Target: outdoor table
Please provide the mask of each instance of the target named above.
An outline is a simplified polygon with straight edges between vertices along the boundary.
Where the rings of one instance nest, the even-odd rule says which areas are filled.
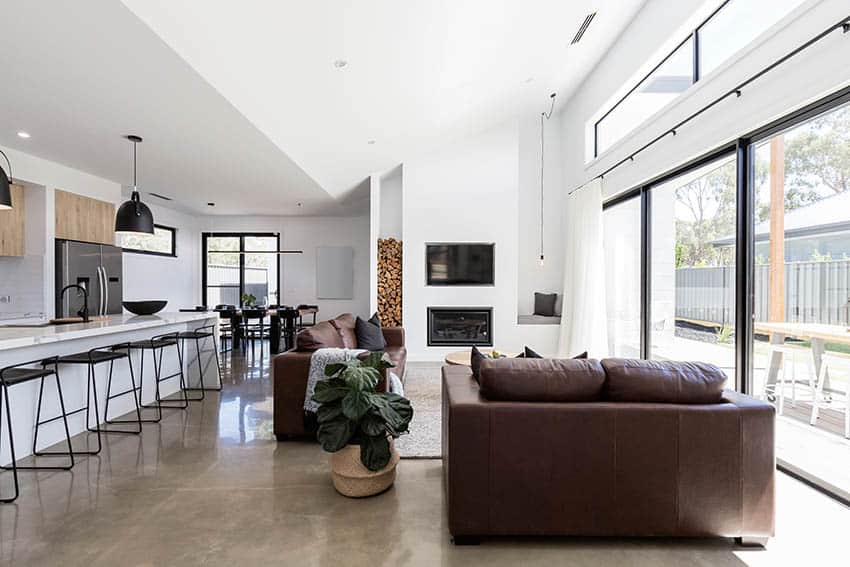
[[[811,342],[816,375],[819,375],[826,342],[850,345],[850,331],[847,326],[812,323],[764,322],[754,322],[754,332],[769,335],[772,344],[783,344],[786,337],[793,337]],[[780,357],[779,353],[774,352],[769,363],[766,385],[772,385],[776,383],[780,366]],[[824,379],[823,390],[830,391],[828,369]]]

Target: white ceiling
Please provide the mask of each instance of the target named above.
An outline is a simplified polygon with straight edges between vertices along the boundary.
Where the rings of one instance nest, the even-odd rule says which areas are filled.
[[[140,186],[175,198],[180,205],[207,214],[206,201],[215,201],[217,214],[338,214],[362,202],[354,191],[369,174],[383,172],[445,141],[546,109],[549,92],[558,91],[561,101],[579,84],[644,2],[640,0],[127,0],[92,0],[73,2],[0,0],[0,11],[6,24],[0,38],[0,60],[5,86],[0,95],[0,143],[125,183],[129,181],[128,143],[119,136],[133,132],[146,138],[140,149]],[[568,46],[587,12],[599,12],[580,45]],[[19,128],[31,132],[33,138],[24,142],[14,135]],[[333,65],[339,58],[349,62],[342,70]]]

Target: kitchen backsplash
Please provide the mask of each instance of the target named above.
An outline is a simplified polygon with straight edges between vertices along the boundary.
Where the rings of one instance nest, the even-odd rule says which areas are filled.
[[[44,273],[43,256],[34,256],[20,257],[0,257],[0,319],[7,319],[37,316],[45,311],[43,292]]]

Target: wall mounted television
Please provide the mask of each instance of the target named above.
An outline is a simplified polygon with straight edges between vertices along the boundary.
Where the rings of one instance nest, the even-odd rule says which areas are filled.
[[[427,266],[426,283],[430,286],[494,286],[494,267],[495,247],[494,243],[427,243],[426,248],[426,260]]]

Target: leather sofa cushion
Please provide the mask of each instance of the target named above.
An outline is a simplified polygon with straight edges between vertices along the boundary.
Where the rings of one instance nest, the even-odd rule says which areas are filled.
[[[692,404],[716,404],[722,401],[723,387],[728,377],[714,364],[699,362],[659,361],[630,359],[603,359],[601,363],[607,376],[606,386],[604,395],[606,399],[619,402],[638,402]]]
[[[551,402],[583,402],[599,400],[605,380],[605,373],[598,360],[592,359],[544,359],[522,358],[485,359],[481,364],[480,377],[481,393],[486,399],[496,401]]]
[[[296,349],[299,351],[314,351],[323,348],[342,348],[344,345],[343,340],[336,327],[327,321],[324,321],[312,326],[304,329],[297,334],[296,339]]]
[[[337,330],[342,340],[344,348],[353,349],[358,347],[355,330],[356,320],[354,316],[350,313],[345,313],[329,321]]]

